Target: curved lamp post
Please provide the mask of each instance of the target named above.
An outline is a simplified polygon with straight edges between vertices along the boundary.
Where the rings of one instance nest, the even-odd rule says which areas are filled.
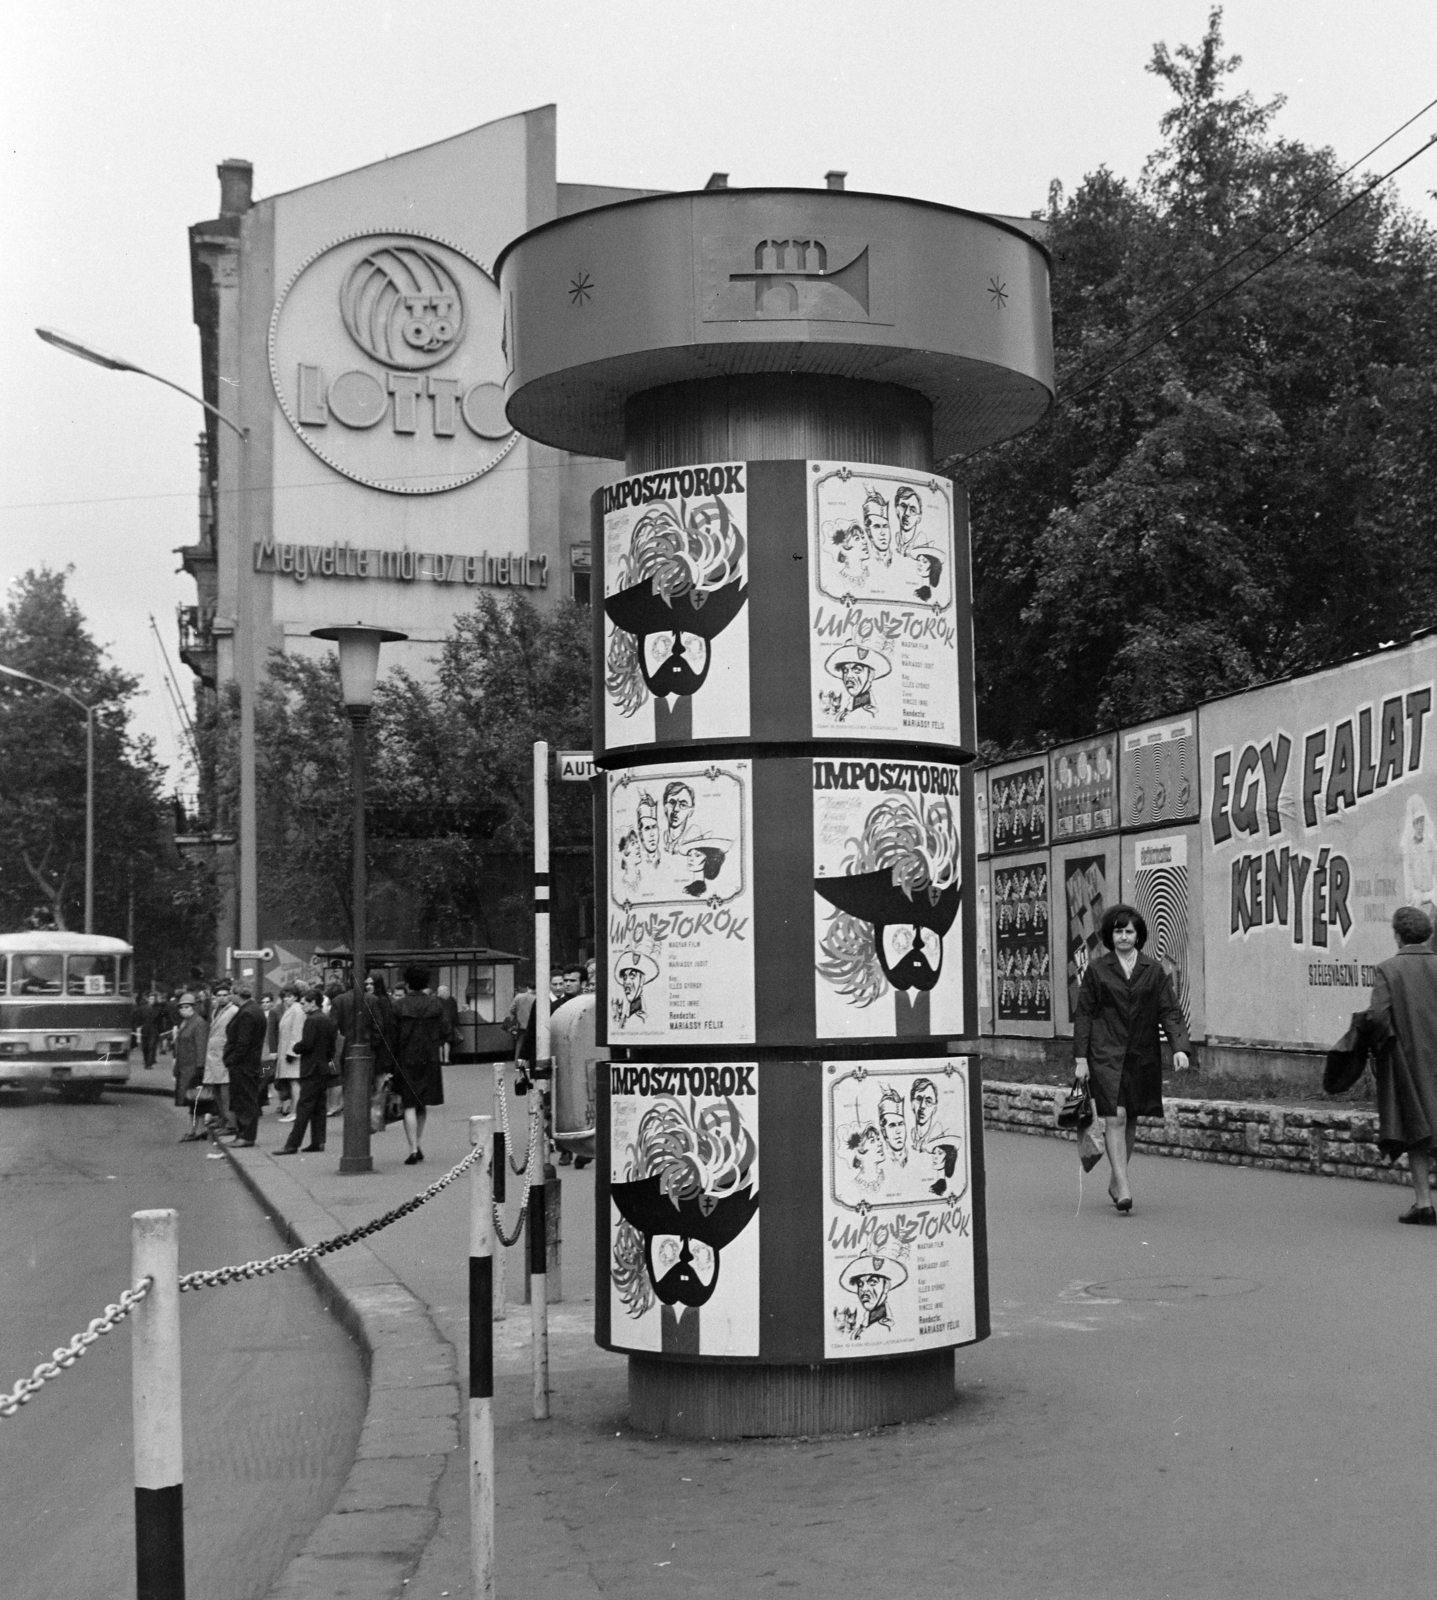
[[[345,1062],[343,1144],[339,1172],[360,1173],[373,1170],[370,1142],[369,1105],[373,1073],[373,1058],[364,993],[366,950],[365,772],[366,732],[377,680],[381,644],[406,640],[403,633],[360,623],[312,630],[312,637],[337,642],[342,695],[350,722],[353,801],[352,970],[354,994],[354,1037]]]
[[[83,701],[70,691],[15,668],[0,665],[0,672],[9,677],[29,682],[63,696],[82,710],[86,717],[86,757],[87,765],[86,788],[84,931],[88,934],[93,933],[94,839],[94,706]]]

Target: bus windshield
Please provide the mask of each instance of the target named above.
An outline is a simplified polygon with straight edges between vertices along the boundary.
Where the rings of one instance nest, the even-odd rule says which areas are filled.
[[[21,951],[10,956],[9,992],[13,996],[101,996],[127,995],[132,992],[131,955],[123,955]],[[4,992],[4,963],[0,957],[0,992]]]

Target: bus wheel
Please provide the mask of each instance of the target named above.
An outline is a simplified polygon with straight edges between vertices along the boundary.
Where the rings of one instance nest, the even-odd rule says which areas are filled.
[[[100,1101],[104,1086],[100,1084],[66,1084],[59,1087],[60,1098],[67,1103],[84,1104],[94,1104]]]

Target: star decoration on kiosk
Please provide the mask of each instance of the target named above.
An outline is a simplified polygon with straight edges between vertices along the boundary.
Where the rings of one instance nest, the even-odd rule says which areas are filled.
[[[989,278],[988,287],[988,292],[991,300],[1001,308],[1006,306],[1008,295],[1005,284],[995,276]]]
[[[573,305],[583,305],[592,297],[593,289],[593,284],[588,272],[583,272],[570,282],[569,297]]]

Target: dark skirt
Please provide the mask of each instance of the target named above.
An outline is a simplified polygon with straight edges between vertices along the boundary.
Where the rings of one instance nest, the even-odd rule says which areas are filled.
[[[1161,1070],[1153,1072],[1129,1060],[1121,1066],[1100,1060],[1090,1060],[1090,1085],[1096,1114],[1105,1117],[1114,1117],[1119,1107],[1125,1108],[1129,1116],[1163,1118]]]
[[[408,1066],[396,1071],[393,1080],[402,1105],[407,1108],[425,1108],[444,1104],[442,1065],[437,1061],[418,1066]]]

